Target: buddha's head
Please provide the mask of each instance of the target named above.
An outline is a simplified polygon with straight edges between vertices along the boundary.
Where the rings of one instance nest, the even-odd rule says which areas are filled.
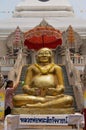
[[[44,48],[40,49],[37,53],[36,58],[37,63],[51,63],[53,58],[53,54],[51,50],[48,48]]]

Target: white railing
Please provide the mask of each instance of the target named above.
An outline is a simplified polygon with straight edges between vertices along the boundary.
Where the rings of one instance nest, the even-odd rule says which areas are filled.
[[[0,57],[0,66],[13,66],[15,63],[15,58],[10,58]]]
[[[86,63],[86,56],[70,56],[71,60],[72,60],[73,64],[80,65],[85,65]]]
[[[10,58],[0,57],[0,66],[13,66],[15,63],[16,59],[14,58]],[[85,65],[86,63],[86,56],[70,56],[71,59],[74,64],[79,65]]]

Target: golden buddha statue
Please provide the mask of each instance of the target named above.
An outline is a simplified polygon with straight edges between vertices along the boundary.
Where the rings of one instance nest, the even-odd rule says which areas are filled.
[[[13,101],[15,107],[20,107],[37,108],[63,108],[61,109],[71,108],[73,103],[73,97],[68,95],[64,95],[64,89],[65,89],[63,80],[63,76],[61,67],[54,63],[53,62],[53,54],[51,50],[47,48],[41,48],[37,53],[36,58],[36,62],[38,63],[32,64],[32,65],[28,67],[25,77],[25,80],[23,88],[24,94],[16,95],[14,96]]]

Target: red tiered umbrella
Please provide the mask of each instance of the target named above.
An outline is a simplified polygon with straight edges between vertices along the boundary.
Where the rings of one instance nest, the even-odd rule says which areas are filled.
[[[25,40],[24,45],[28,47],[29,49],[33,49],[37,50],[41,48],[46,47],[53,49],[57,47],[57,46],[62,44],[62,35],[60,31],[56,29],[49,25],[47,26],[38,26],[29,31],[25,32]]]

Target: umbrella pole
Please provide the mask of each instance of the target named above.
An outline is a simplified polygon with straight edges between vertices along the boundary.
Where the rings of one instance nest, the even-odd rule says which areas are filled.
[[[42,39],[43,47],[45,47],[44,44],[44,35],[42,35]]]

